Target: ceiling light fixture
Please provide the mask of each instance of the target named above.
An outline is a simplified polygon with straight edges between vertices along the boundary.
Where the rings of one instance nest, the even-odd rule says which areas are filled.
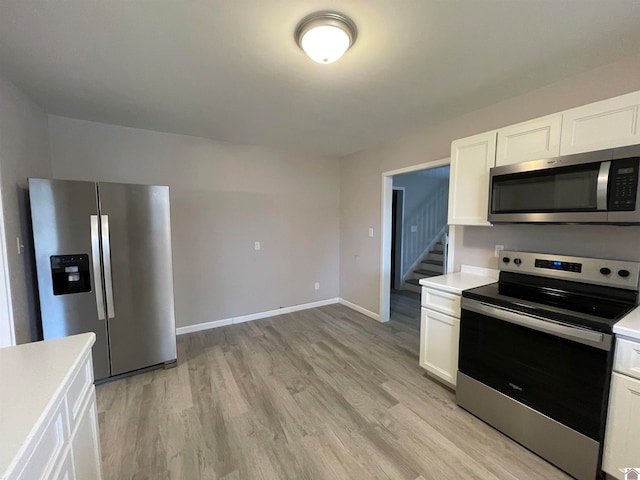
[[[294,35],[297,43],[313,61],[323,64],[332,63],[339,59],[355,42],[357,35],[357,29],[355,23],[349,18],[339,13],[323,11],[311,14],[303,18],[296,27]]]

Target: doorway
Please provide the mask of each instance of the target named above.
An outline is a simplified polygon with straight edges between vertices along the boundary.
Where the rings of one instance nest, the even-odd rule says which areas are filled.
[[[391,289],[402,289],[402,256],[403,250],[402,246],[403,238],[403,231],[404,197],[405,191],[404,187],[393,187],[392,212],[392,228],[391,251]]]
[[[398,268],[397,257],[403,255],[397,251],[402,250],[397,242],[398,238],[395,232],[399,222],[393,218],[398,212],[398,194],[396,194],[396,202],[394,208],[394,192],[393,177],[397,175],[433,169],[449,165],[449,158],[442,159],[382,173],[382,217],[381,221],[382,229],[381,233],[380,266],[380,321],[385,322],[390,320],[391,300],[391,287],[398,285],[398,274],[403,275],[403,270],[407,270],[403,264],[409,261],[405,258],[400,259],[400,269]],[[406,203],[406,190],[403,195],[403,204]],[[403,217],[407,216],[407,212],[403,205]],[[403,233],[406,233],[407,224],[403,229]],[[415,232],[412,227],[411,232]]]

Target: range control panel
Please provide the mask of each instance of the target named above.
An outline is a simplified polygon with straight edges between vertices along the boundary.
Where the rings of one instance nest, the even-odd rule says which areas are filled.
[[[547,277],[559,278],[601,285],[638,290],[640,279],[640,262],[631,262],[616,260],[589,258],[527,252],[503,251],[500,263],[500,270]]]
[[[535,259],[534,266],[538,268],[544,268],[556,270],[560,270],[580,273],[582,270],[582,263],[567,262],[556,260],[549,260]]]
[[[73,255],[55,255],[50,257],[53,291],[54,295],[64,295],[88,292],[91,292],[91,283],[89,269],[89,256],[86,254],[77,254]]]

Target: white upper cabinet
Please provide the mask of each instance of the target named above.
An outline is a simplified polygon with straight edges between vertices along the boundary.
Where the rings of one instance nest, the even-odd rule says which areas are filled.
[[[496,143],[496,130],[452,142],[448,215],[448,223],[452,225],[491,225],[487,220],[488,208],[489,178],[489,170],[495,165]]]
[[[498,130],[497,137],[496,166],[499,166],[558,156],[560,152],[560,144],[562,120],[562,114],[557,114],[517,124]]]
[[[640,91],[629,94],[601,101],[566,111],[563,116],[560,154],[565,155],[616,147],[640,143],[640,127],[639,123],[640,105]]]

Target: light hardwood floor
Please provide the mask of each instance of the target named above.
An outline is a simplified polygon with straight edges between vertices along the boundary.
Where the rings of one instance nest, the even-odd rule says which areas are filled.
[[[105,480],[148,479],[196,480],[329,479],[435,479],[569,479],[563,473],[458,407],[453,393],[426,377],[418,365],[419,297],[394,295],[392,321],[383,325],[341,305],[333,305],[178,337],[179,365],[171,370],[157,370],[98,386],[97,394]]]

